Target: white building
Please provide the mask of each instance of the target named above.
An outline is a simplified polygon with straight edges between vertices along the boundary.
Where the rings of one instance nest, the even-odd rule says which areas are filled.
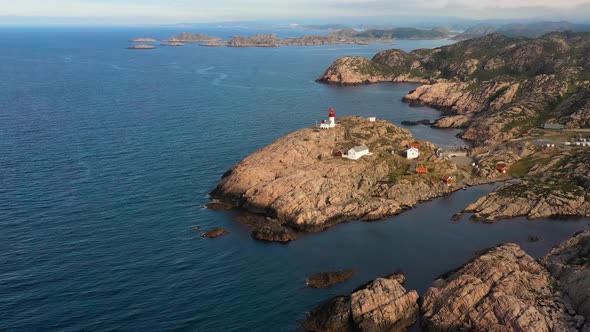
[[[320,128],[323,129],[328,129],[333,128],[336,126],[335,119],[335,110],[334,108],[330,108],[329,111],[329,119],[327,120],[323,120],[320,124]]]
[[[348,150],[347,157],[348,158],[354,160],[356,160],[360,158],[365,155],[369,155],[369,149],[364,143],[363,145],[357,146]]]
[[[376,117],[368,117],[369,122],[375,122],[376,121]]]
[[[414,147],[410,147],[406,152],[407,159],[417,159],[420,154],[419,150],[418,149]]]

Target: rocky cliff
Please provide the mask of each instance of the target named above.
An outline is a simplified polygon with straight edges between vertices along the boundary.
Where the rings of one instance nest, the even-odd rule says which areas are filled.
[[[314,127],[300,130],[281,138],[244,159],[228,171],[211,196],[251,212],[263,214],[291,228],[306,231],[319,231],[336,223],[356,219],[373,220],[396,214],[422,201],[450,193],[461,185],[448,186],[440,181],[443,175],[460,175],[465,183],[473,180],[470,174],[453,163],[435,156],[435,145],[425,141],[419,141],[421,154],[418,160],[411,161],[405,158],[406,146],[412,142],[418,142],[408,131],[383,120],[372,122],[360,117],[342,117],[335,128],[324,130]],[[351,160],[333,155],[340,150],[344,151],[365,143],[372,153],[357,160]],[[429,173],[419,175],[414,172],[417,165],[428,167]]]
[[[424,294],[421,310],[423,327],[429,331],[543,331],[575,331],[580,323],[577,317],[568,313],[568,303],[554,287],[555,281],[543,267],[514,244],[506,244],[489,250],[457,270],[435,281],[433,286]]]
[[[578,33],[555,33],[535,39],[514,39],[498,34],[493,34],[430,50],[424,49],[407,52],[395,49],[379,52],[371,60],[357,57],[346,57],[336,60],[318,80],[322,82],[344,84],[387,82],[417,82],[428,83],[405,96],[405,100],[413,104],[427,105],[443,110],[443,116],[435,125],[439,127],[457,127],[465,129],[463,136],[480,144],[505,141],[542,124],[546,121],[564,123],[571,127],[590,127],[590,109],[587,101],[590,87],[590,34]]]
[[[542,260],[542,262],[557,280],[559,284],[559,288],[566,292],[573,304],[578,315],[578,321],[590,317],[590,230],[579,234],[555,248],[546,256]],[[590,331],[590,322],[586,322],[583,331]]]

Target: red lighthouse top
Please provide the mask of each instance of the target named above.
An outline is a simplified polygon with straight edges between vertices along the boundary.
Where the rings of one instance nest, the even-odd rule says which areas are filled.
[[[329,110],[329,116],[330,118],[335,117],[335,109],[332,107],[330,107]]]

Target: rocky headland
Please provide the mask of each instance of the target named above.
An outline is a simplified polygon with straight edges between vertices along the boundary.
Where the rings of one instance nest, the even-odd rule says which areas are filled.
[[[408,291],[402,286],[406,278],[399,274],[377,279],[355,290],[350,295],[338,296],[322,303],[308,314],[303,326],[308,331],[407,331],[420,315],[422,328],[426,331],[515,331],[519,332],[540,331],[589,331],[590,323],[586,319],[590,313],[590,301],[588,296],[590,288],[590,231],[586,231],[561,244],[539,261],[532,258],[517,245],[509,243],[482,251],[464,265],[439,277],[420,299],[415,291]]]
[[[268,217],[263,224],[269,227],[286,227],[301,231],[311,232],[320,231],[340,222],[358,219],[369,221],[397,214],[423,201],[448,194],[464,185],[479,183],[479,179],[474,178],[469,170],[435,154],[436,146],[429,142],[415,139],[408,131],[383,120],[372,122],[362,117],[345,117],[339,119],[336,128],[325,130],[314,127],[302,129],[281,138],[244,159],[224,174],[220,183],[212,193],[212,197],[238,208]],[[365,143],[372,154],[353,160],[334,155],[339,151],[344,151]],[[420,157],[416,160],[409,160],[404,156],[409,143],[420,143]],[[444,175],[454,176],[460,180],[450,186],[440,181]],[[416,166],[426,167],[427,174],[416,174]]]

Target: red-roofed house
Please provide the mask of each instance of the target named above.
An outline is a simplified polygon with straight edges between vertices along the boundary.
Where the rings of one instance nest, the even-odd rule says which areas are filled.
[[[453,184],[454,180],[452,176],[446,175],[444,176],[443,176],[441,180],[446,184],[449,185]]]
[[[496,168],[500,173],[505,174],[507,173],[508,169],[509,168],[505,165],[497,165]]]
[[[428,172],[428,168],[424,167],[416,167],[416,173],[419,174],[427,174]]]

